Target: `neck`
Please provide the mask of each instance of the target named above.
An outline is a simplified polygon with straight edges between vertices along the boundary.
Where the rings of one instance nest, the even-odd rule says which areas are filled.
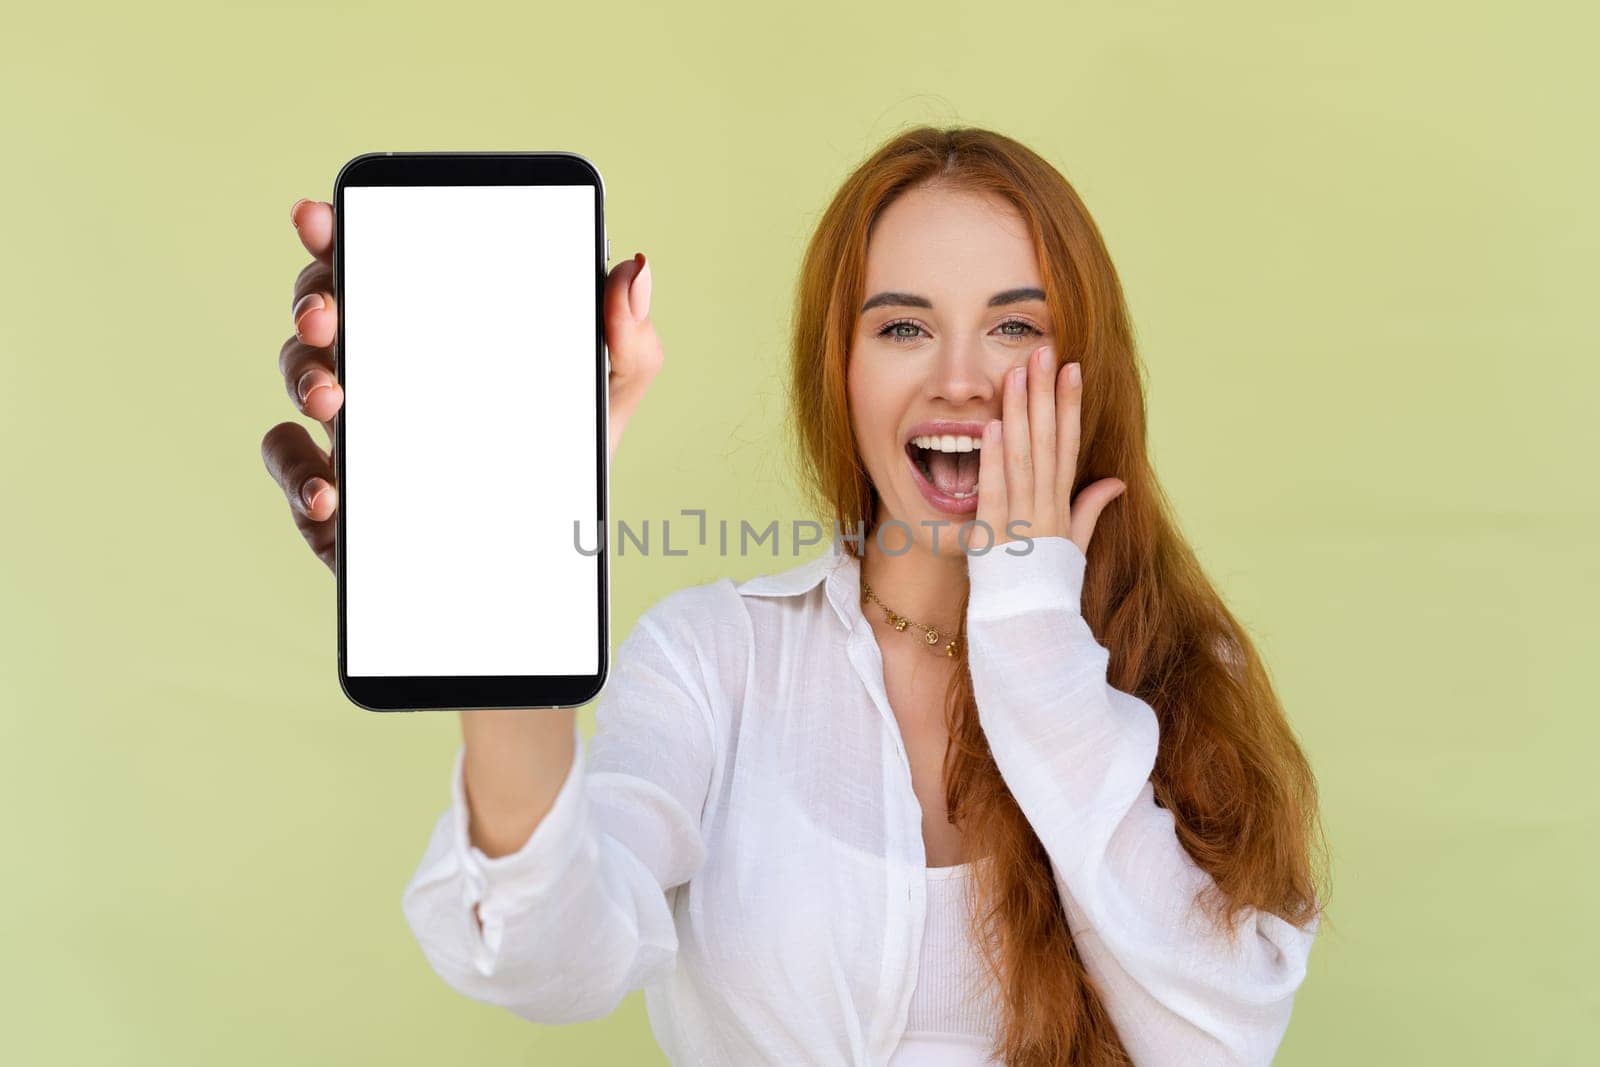
[[[905,529],[891,526],[882,538],[890,551],[886,552],[878,545],[876,535],[869,531],[864,539],[861,576],[879,598],[895,612],[923,625],[934,627],[942,633],[953,634],[960,628],[960,604],[968,585],[966,558],[956,541],[957,523],[938,528],[938,553],[914,541],[903,551],[899,551],[905,543]],[[876,625],[884,621],[884,611],[876,604],[866,603],[863,608]],[[880,508],[875,524],[887,518]],[[934,528],[924,527],[931,535]]]

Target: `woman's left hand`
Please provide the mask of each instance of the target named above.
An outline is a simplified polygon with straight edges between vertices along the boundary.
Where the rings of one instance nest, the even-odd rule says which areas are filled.
[[[1028,538],[1063,536],[1072,540],[1085,555],[1095,526],[1103,509],[1127,488],[1118,478],[1104,478],[1084,488],[1073,502],[1070,497],[1077,470],[1082,387],[1077,362],[1056,369],[1054,352],[1049,345],[1032,351],[1026,365],[1010,369],[1003,380],[1002,419],[990,420],[983,436],[978,483],[979,504],[976,516],[993,531],[993,546]],[[966,541],[973,545],[981,535],[971,534]],[[1007,530],[1015,522],[1015,535]]]

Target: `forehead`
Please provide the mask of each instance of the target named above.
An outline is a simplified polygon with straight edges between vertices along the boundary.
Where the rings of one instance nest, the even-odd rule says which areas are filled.
[[[1040,285],[1035,249],[1024,221],[1014,207],[997,197],[955,190],[920,187],[900,196],[879,216],[868,243],[866,262],[867,292],[891,288],[923,293],[934,298],[980,289],[985,300],[993,290],[1015,285]]]

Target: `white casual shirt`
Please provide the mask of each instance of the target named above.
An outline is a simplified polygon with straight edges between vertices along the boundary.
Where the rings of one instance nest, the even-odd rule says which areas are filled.
[[[575,729],[575,759],[550,810],[518,852],[491,859],[471,845],[458,747],[448,809],[438,818],[402,905],[425,959],[452,989],[536,1022],[554,1024],[603,1018],[640,987],[657,1041],[674,1064],[742,1066],[759,1063],[887,1064],[903,1036],[917,976],[927,900],[922,814],[897,722],[887,699],[878,642],[860,607],[860,562],[840,547],[791,569],[738,583],[725,579],[672,592],[643,614],[617,652],[589,745]],[[1071,933],[1123,1043],[1138,1065],[1269,1064],[1285,1033],[1315,933],[1264,911],[1243,914],[1232,944],[1213,931],[1194,899],[1212,881],[1185,851],[1148,781],[1157,755],[1158,719],[1148,703],[1107,685],[1108,657],[1078,610],[1086,557],[1067,537],[1005,543],[967,561],[971,586],[966,635],[980,724],[1004,778],[1049,855]]]

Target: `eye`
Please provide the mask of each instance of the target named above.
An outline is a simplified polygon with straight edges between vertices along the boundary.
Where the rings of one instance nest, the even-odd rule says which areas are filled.
[[[915,339],[915,334],[901,334],[892,332],[899,327],[905,326],[921,330],[920,326],[915,322],[908,320],[899,320],[888,323],[878,331],[876,336],[894,341],[905,341]]]
[[[917,334],[906,334],[893,332],[899,327],[906,326],[921,331],[921,325],[913,320],[902,319],[889,322],[877,331],[876,336],[893,342],[902,343],[917,339]],[[1022,327],[1022,332],[1001,333],[1003,337],[1020,338],[1043,336],[1043,331],[1024,320],[1016,319],[1009,319],[996,326],[997,331],[1009,326]]]
[[[1025,332],[1006,334],[1002,336],[1015,337],[1042,336],[1044,332],[1023,320],[1011,319],[1001,323],[998,329],[1008,326],[1022,326]]]

